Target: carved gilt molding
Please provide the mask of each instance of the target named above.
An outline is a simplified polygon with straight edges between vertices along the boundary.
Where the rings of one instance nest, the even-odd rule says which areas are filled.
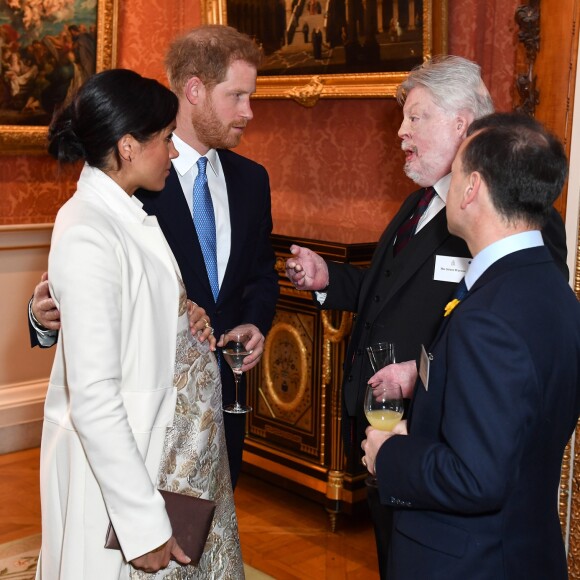
[[[520,99],[520,104],[514,108],[534,118],[536,106],[539,104],[539,92],[536,86],[536,76],[534,72],[534,67],[537,55],[540,49],[540,0],[531,0],[526,4],[518,7],[515,14],[515,19],[519,27],[518,38],[519,42],[523,44],[525,51],[525,62],[526,70],[516,76],[516,86]]]

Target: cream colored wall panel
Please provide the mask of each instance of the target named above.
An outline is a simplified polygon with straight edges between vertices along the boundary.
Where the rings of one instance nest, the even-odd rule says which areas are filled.
[[[46,268],[52,226],[47,224],[21,226],[0,226],[0,319],[2,327],[0,334],[0,453],[38,445],[44,397],[54,353],[51,349],[30,348],[27,321],[27,304],[34,288]]]

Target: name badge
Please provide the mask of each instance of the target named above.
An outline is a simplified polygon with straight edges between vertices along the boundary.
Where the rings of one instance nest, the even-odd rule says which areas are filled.
[[[428,354],[423,344],[421,350],[419,368],[419,376],[426,391],[428,391],[429,375],[430,366],[430,362],[432,358],[432,355]]]
[[[468,267],[472,260],[471,258],[446,256],[436,255],[435,260],[434,280],[448,282],[457,283],[461,281],[464,277]]]

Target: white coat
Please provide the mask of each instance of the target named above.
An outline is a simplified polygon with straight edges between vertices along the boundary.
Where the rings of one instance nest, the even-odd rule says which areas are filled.
[[[46,399],[41,454],[42,544],[37,580],[105,580],[129,577],[129,567],[119,551],[103,549],[110,516],[128,561],[163,544],[172,534],[162,499],[155,486],[167,426],[172,424],[177,394],[173,386],[179,291],[176,263],[155,218],[147,216],[138,200],[130,197],[111,179],[98,169],[84,166],[75,195],[60,209],[55,223],[49,258],[49,284],[61,314],[62,325]]]

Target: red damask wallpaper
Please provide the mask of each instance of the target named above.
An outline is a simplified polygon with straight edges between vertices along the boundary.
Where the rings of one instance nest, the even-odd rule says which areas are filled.
[[[237,151],[265,165],[270,173],[275,230],[286,220],[309,221],[368,232],[369,239],[376,239],[402,200],[415,187],[402,173],[403,158],[396,133],[401,120],[400,108],[393,100],[322,100],[314,108],[305,108],[291,101],[277,100],[256,100],[253,106],[255,117]],[[517,35],[513,14],[518,3],[512,0],[502,3],[496,0],[449,0],[449,52],[476,60],[482,65],[485,79],[499,109],[511,109]],[[199,4],[193,0],[124,0],[119,2],[118,66],[132,68],[145,75],[163,80],[162,58],[170,38],[199,22],[199,13],[191,7]],[[0,156],[0,224],[40,223],[52,221],[59,207],[72,194],[79,168],[58,168],[53,160],[45,156]]]

